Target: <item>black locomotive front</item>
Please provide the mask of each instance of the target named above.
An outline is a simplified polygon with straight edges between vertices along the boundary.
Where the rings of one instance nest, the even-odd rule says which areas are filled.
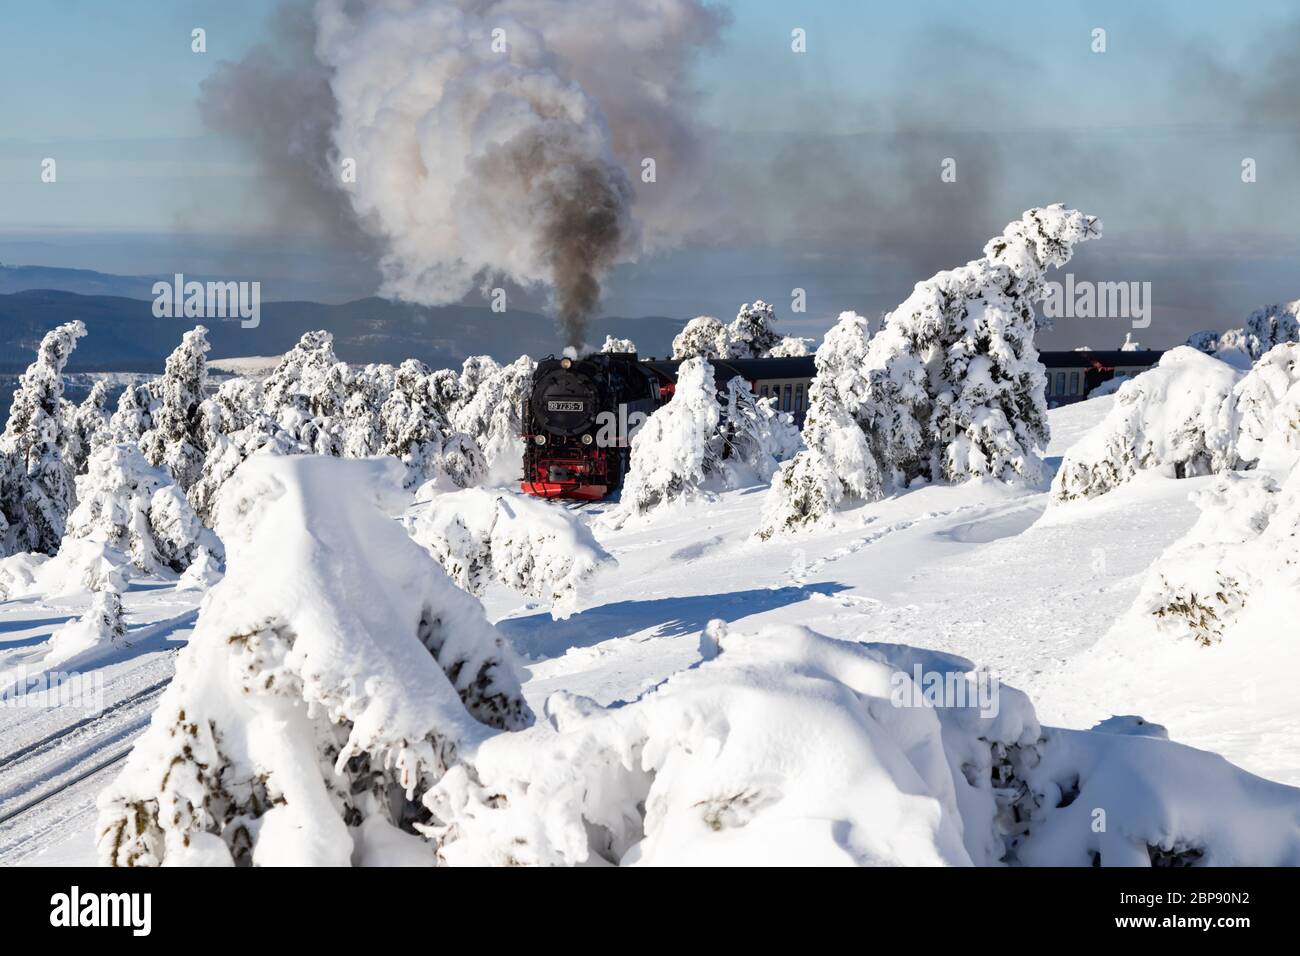
[[[628,461],[631,432],[662,403],[659,375],[639,362],[635,353],[597,353],[582,359],[548,358],[538,363],[522,413],[526,444],[522,490],[538,497],[598,500],[621,485]]]

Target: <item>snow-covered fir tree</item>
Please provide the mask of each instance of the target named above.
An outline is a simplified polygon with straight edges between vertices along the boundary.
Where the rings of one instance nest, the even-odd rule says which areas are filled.
[[[1214,354],[1217,350],[1220,337],[1220,333],[1213,330],[1202,330],[1188,337],[1185,344],[1207,354]]]
[[[755,397],[747,380],[737,375],[728,382],[721,426],[724,439],[725,455],[724,463],[731,485],[739,486],[751,481],[768,482],[781,462],[792,458],[802,445],[800,432],[791,414],[775,409],[775,399]]]
[[[1043,298],[1046,269],[1068,263],[1075,245],[1100,234],[1100,223],[1078,211],[1056,204],[1028,211],[985,245],[984,257],[917,284],[911,296],[887,316],[881,332],[872,340],[868,364],[871,429],[879,465],[894,485],[903,486],[916,479],[958,481],[981,476],[1037,482],[1044,476],[1040,454],[1048,439],[1044,373],[1033,341],[1037,323],[1033,304]]]
[[[90,459],[87,473],[77,479],[78,504],[67,519],[66,538],[72,542],[95,541],[120,555],[108,559],[115,564],[129,563],[142,573],[155,574],[163,571],[184,572],[202,549],[219,553],[221,547],[209,530],[205,529],[180,488],[165,469],[149,465],[135,444],[121,443],[101,447]]]
[[[391,516],[404,505],[401,466],[389,459],[345,461],[322,457],[253,457],[241,468],[222,496],[216,527],[229,549],[227,574],[206,596],[192,637],[177,657],[175,675],[120,775],[100,796],[96,840],[102,862],[119,866],[198,864],[315,865],[434,862],[436,846],[423,835],[431,821],[420,800],[441,777],[497,731],[519,729],[531,722],[512,653],[475,598],[458,589]]]
[[[263,404],[261,386],[250,379],[237,378],[222,382],[214,395],[204,401],[201,411],[204,433],[204,445],[207,449],[200,478],[188,491],[188,499],[205,525],[211,525],[218,492],[235,470],[247,457],[260,451],[284,454],[300,450],[295,442],[279,428],[274,418],[262,410]]]
[[[102,443],[126,442],[139,443],[144,434],[152,428],[154,414],[159,406],[152,385],[138,382],[127,385],[119,397],[116,409],[110,419],[107,433]]]
[[[304,333],[295,347],[285,354],[278,365],[262,384],[263,409],[291,439],[313,454],[341,456],[345,442],[342,414],[346,400],[347,366],[338,360],[334,352],[332,335],[324,330]]]
[[[493,368],[485,362],[478,363],[476,371],[487,369],[487,374],[477,378],[478,384],[472,389],[466,384],[467,376],[462,374],[464,401],[453,410],[452,426],[472,439],[482,451],[487,463],[487,480],[494,485],[518,480],[522,471],[523,449],[522,407],[530,389],[536,363],[526,354],[508,365]],[[470,368],[470,360],[466,360],[466,370]]]
[[[206,328],[200,325],[184,334],[181,343],[167,359],[163,376],[155,385],[154,393],[159,403],[151,416],[151,427],[140,437],[140,447],[146,461],[155,466],[165,466],[185,492],[200,479],[207,451],[201,406],[205,398],[206,374],[206,354],[210,348]]]
[[[89,393],[82,403],[72,408],[70,420],[63,428],[65,444],[63,450],[63,455],[74,475],[83,473],[91,453],[107,441],[111,415],[108,409],[109,386],[106,381],[99,379],[94,382]]]
[[[65,432],[71,417],[69,404],[63,397],[63,372],[79,338],[87,333],[83,323],[76,321],[58,326],[43,337],[37,357],[20,378],[12,400],[9,418],[0,442],[0,514],[5,515],[5,541],[0,542],[0,552],[33,551],[52,554],[58,549],[67,517],[75,503],[74,470],[62,452],[69,442]]]
[[[672,359],[681,360],[699,357],[710,359],[724,358],[728,356],[730,349],[727,329],[719,320],[711,316],[699,316],[690,320],[672,342]]]
[[[384,439],[383,412],[384,404],[393,390],[397,374],[391,366],[372,364],[360,369],[349,371],[344,382],[345,398],[342,412],[344,437],[342,455],[351,458],[367,457],[382,453]]]
[[[461,404],[465,398],[461,384],[460,377],[457,373],[449,369],[438,369],[431,374],[428,387],[435,406],[447,421],[452,421],[453,410]]]
[[[468,356],[463,362],[461,372],[459,376],[460,396],[461,403],[470,401],[485,380],[500,370],[500,365],[489,356],[485,355]]]
[[[727,350],[723,357],[738,358],[757,358],[769,356],[772,349],[781,343],[783,337],[774,330],[775,319],[773,306],[761,300],[757,300],[751,304],[742,304],[736,317],[726,330]]]
[[[692,499],[703,493],[705,483],[721,472],[722,439],[719,430],[721,411],[712,365],[705,359],[697,357],[685,361],[679,366],[676,387],[672,398],[650,416],[632,438],[630,461],[621,496],[621,510],[624,515],[640,515],[665,504]]]
[[[380,425],[383,438],[381,452],[399,458],[406,467],[406,488],[445,478],[453,487],[465,487],[481,479],[486,467],[482,453],[472,440],[455,435],[430,389],[431,377],[426,366],[416,360],[406,360],[395,371],[393,386],[380,411]]]
[[[781,466],[767,495],[758,534],[764,538],[820,522],[844,504],[870,502],[883,497],[881,475],[865,429],[870,422],[866,368],[869,346],[867,321],[855,312],[845,311],[825,337],[815,356],[816,375],[809,389],[809,404],[802,435],[807,448]]]
[[[611,335],[607,335],[604,342],[599,350],[602,353],[633,353],[637,352],[637,348],[633,340],[626,338],[621,338]]]
[[[1234,417],[1237,423],[1236,453],[1243,460],[1254,463],[1270,458],[1280,458],[1300,451],[1300,343],[1283,343],[1270,350],[1234,388]]]

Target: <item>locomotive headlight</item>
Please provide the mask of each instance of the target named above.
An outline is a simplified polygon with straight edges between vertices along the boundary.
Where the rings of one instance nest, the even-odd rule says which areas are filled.
[[[581,436],[581,440],[584,445],[591,445],[593,441],[593,436],[588,433]]]
[[[572,365],[572,360],[566,356],[565,358],[561,359],[561,367],[565,369],[569,369]]]
[[[546,445],[546,436],[542,434],[537,434],[534,439],[535,443],[538,445]]]

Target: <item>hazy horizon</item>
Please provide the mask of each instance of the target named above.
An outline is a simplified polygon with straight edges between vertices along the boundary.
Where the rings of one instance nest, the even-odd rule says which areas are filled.
[[[1064,271],[1082,281],[1151,283],[1152,323],[1135,331],[1124,320],[1062,319],[1039,339],[1040,348],[1115,347],[1129,330],[1145,345],[1168,348],[1200,329],[1236,326],[1255,307],[1300,297],[1290,223],[1300,204],[1300,180],[1293,173],[1300,118],[1291,92],[1300,22],[1290,4],[1268,0],[1239,16],[1220,3],[1064,3],[1045,11],[1010,2],[878,9],[836,0],[798,9],[770,0],[714,4],[716,36],[686,37],[671,54],[681,73],[675,119],[697,139],[689,185],[667,167],[659,174],[677,198],[669,205],[640,188],[631,213],[653,240],[607,275],[598,316],[731,317],[743,301],[772,301],[783,330],[818,336],[842,309],[856,309],[877,324],[921,279],[979,256],[984,242],[1028,207],[1061,200],[1102,218],[1106,238],[1082,248]],[[213,80],[293,53],[270,5],[251,0],[118,3],[68,1],[6,10],[0,64],[5,126],[0,135],[0,262],[80,268],[121,275],[206,274],[252,276],[332,302],[373,295],[380,284],[373,244],[356,227],[297,212],[317,198],[244,129],[213,121]],[[545,310],[548,291],[511,285],[512,308]],[[48,156],[58,159],[58,182],[42,183],[39,164]],[[191,28],[206,29],[207,53],[191,52]],[[1243,183],[1240,164],[1249,157],[1258,167],[1255,182]],[[806,291],[807,312],[790,311],[794,289]],[[939,178],[944,159],[956,159],[956,182]],[[790,49],[794,28],[806,31],[806,53]],[[1092,50],[1097,28],[1105,29],[1106,51]]]

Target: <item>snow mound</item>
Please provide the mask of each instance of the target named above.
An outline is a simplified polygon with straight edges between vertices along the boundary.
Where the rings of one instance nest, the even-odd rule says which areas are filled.
[[[42,666],[83,666],[94,658],[120,644],[126,633],[121,596],[117,591],[106,589],[95,594],[90,606],[82,616],[54,632]]]
[[[483,594],[488,584],[494,580],[523,594],[551,601],[554,618],[568,617],[577,606],[580,587],[601,567],[615,564],[614,560],[597,542],[585,524],[563,509],[517,495],[466,488],[455,493],[434,494],[417,514],[405,520],[411,536],[433,556],[457,585],[475,595]]]
[[[506,647],[474,598],[457,588],[391,516],[407,503],[400,489],[405,469],[392,458],[351,461],[324,457],[262,456],[245,462],[222,491],[216,524],[228,549],[228,574],[205,598],[193,636],[177,658],[175,677],[117,780],[100,796],[97,841],[102,861],[117,865],[220,863],[338,865],[369,860],[367,840],[411,846],[417,799],[449,766],[469,755],[495,728],[518,728],[531,719]]]
[[[605,708],[586,698],[560,693],[546,701],[550,726],[495,737],[479,748],[472,767],[454,767],[426,796],[442,861],[451,864],[727,864],[1087,864],[1161,865],[1181,863],[1274,865],[1300,862],[1300,790],[1252,777],[1215,756],[1132,730],[1147,725],[1134,717],[1087,732],[1040,728],[1028,699],[954,657],[897,645],[866,645],[830,639],[798,626],[769,627],[754,635],[733,634],[714,621],[702,637],[703,662],[675,675],[639,699]]]
[[[1219,360],[1185,346],[1165,352],[1157,366],[1126,382],[1117,392],[1114,405],[1106,418],[1068,451],[1052,483],[1052,500],[1061,502],[1104,494],[1146,469],[1159,469],[1179,478],[1216,473],[1238,467],[1233,391],[1242,374]]]

